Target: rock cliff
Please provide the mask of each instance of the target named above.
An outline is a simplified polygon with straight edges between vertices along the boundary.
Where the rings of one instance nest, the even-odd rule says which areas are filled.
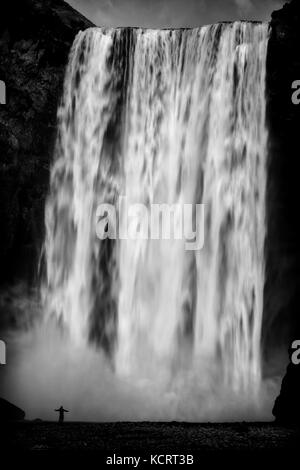
[[[286,352],[286,361],[288,357],[287,348],[290,343],[300,335],[299,321],[300,293],[300,239],[299,206],[299,183],[300,167],[299,148],[300,126],[300,105],[292,104],[292,83],[296,80],[300,80],[300,1],[293,0],[280,10],[273,12],[270,24],[270,37],[268,46],[267,67],[267,117],[269,133],[268,177],[267,200],[267,218],[268,234],[266,244],[266,260],[267,276],[265,290],[265,298],[263,332],[263,341],[265,353],[268,362],[277,361],[283,347]]]
[[[1,223],[0,234],[0,280],[7,283],[20,277],[30,281],[34,278],[43,235],[43,220],[44,202],[47,192],[49,176],[49,166],[56,134],[56,115],[58,102],[60,98],[65,68],[70,48],[77,32],[94,25],[62,0],[10,0],[8,9],[1,13],[0,26],[0,79],[6,83],[7,104],[0,106],[0,216]]]

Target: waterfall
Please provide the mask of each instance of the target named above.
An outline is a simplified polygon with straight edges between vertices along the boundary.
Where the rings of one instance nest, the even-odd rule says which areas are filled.
[[[43,289],[45,308],[48,315],[55,316],[68,332],[72,342],[105,351],[117,377],[126,377],[138,384],[153,384],[164,389],[186,389],[188,380],[209,395],[211,388],[247,393],[254,397],[261,384],[261,334],[264,280],[265,203],[267,134],[265,122],[265,78],[268,24],[237,22],[186,30],[101,29],[93,28],[78,34],[72,48],[66,73],[62,100],[58,113],[58,138],[51,173],[50,191],[46,206],[46,282]],[[205,204],[204,245],[201,250],[187,251],[183,240],[147,239],[97,239],[95,210],[100,203],[117,204],[119,196],[125,196],[130,203],[142,203],[150,210],[151,204]],[[126,216],[119,209],[120,220]]]

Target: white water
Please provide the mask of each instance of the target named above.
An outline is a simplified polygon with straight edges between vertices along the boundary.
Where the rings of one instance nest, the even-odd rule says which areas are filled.
[[[46,211],[46,242],[47,284],[44,290],[46,311],[60,320],[69,335],[69,346],[91,348],[96,344],[108,353],[117,377],[146,390],[153,389],[159,398],[167,393],[180,398],[180,416],[186,419],[212,418],[219,419],[228,403],[228,395],[234,403],[235,396],[248,407],[258,405],[261,382],[261,358],[260,345],[263,302],[264,266],[266,158],[267,132],[265,125],[265,69],[268,27],[260,24],[234,23],[180,31],[131,30],[109,30],[91,29],[78,35],[73,46],[66,74],[63,101],[59,111],[59,131],[55,162],[52,169],[50,191]],[[186,251],[180,240],[100,241],[96,238],[95,209],[102,202],[116,203],[118,195],[126,195],[130,202],[150,203],[205,203],[205,242],[202,251]],[[169,410],[166,404],[161,417],[177,417],[178,406]],[[201,396],[201,404],[195,399],[191,410],[191,398]]]

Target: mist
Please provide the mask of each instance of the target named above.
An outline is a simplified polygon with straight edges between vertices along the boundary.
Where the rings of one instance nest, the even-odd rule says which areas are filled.
[[[252,421],[263,420],[267,421],[272,419],[271,410],[273,401],[278,391],[279,383],[276,379],[269,379],[262,384],[258,399],[255,404],[252,395],[242,396],[239,392],[235,394],[221,386],[216,388],[214,379],[220,372],[213,363],[202,364],[200,375],[188,370],[184,376],[176,379],[166,387],[157,381],[141,381],[134,383],[128,379],[119,377],[114,374],[113,365],[101,351],[87,347],[75,347],[68,336],[54,319],[45,323],[37,323],[33,330],[25,332],[11,332],[8,336],[11,353],[10,366],[6,371],[2,385],[1,394],[25,410],[27,419],[57,420],[57,415],[53,410],[62,405],[69,410],[68,421],[139,421],[147,420],[160,421],[176,420],[181,421],[230,421],[247,420]]]

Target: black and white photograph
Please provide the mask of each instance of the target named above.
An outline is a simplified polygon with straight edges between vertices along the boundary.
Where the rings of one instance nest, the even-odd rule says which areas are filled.
[[[96,457],[99,468],[150,468],[186,465],[203,470],[218,462],[230,465],[284,459],[285,465],[299,454],[300,424],[300,0],[8,0],[0,7],[0,431],[0,463],[5,454],[23,462],[52,462],[55,469],[64,461],[82,460],[89,469],[89,456]]]

